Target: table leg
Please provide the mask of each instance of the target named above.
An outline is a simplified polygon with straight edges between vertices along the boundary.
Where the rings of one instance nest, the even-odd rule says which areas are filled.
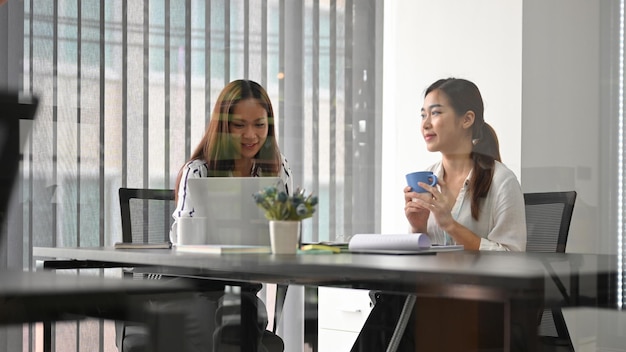
[[[508,320],[505,313],[505,325],[507,320],[510,321],[508,330],[510,339],[506,345],[510,347],[510,351],[514,352],[523,351],[539,351],[538,336],[538,316],[542,309],[541,303],[536,300],[528,299],[521,299],[519,300],[513,300],[510,305],[510,317]]]
[[[254,295],[251,299],[245,299],[242,295],[247,294],[252,295],[252,293],[244,293],[242,289],[240,300],[241,304],[240,315],[240,332],[242,339],[240,347],[242,351],[247,351],[256,352],[258,343],[257,342],[261,337],[257,335],[263,333],[258,331],[257,332],[256,327],[258,319],[257,306],[253,304],[252,300],[256,298]]]
[[[414,307],[416,299],[415,295],[408,295],[405,299],[405,301],[396,326],[386,351],[389,352],[396,352],[403,334],[404,334],[407,325]]]
[[[395,351],[399,348],[405,350],[408,346],[412,346],[414,342],[412,337],[416,336],[413,330],[413,323],[408,329],[412,330],[407,334],[404,334],[414,313],[414,306],[415,296],[385,293],[384,292],[372,291],[370,293],[374,306],[356,340],[351,349],[351,352],[382,351]],[[414,297],[410,300],[408,297]]]
[[[46,352],[52,352],[52,326],[53,322],[48,321],[44,321],[46,322],[43,322],[43,351]]]
[[[173,351],[188,351],[189,349],[185,347],[185,314],[179,310],[175,309],[167,309],[160,308],[158,309],[148,309],[148,316],[152,318],[148,320],[148,325],[150,336],[150,342],[151,346],[150,351],[160,352]]]
[[[275,302],[274,315],[273,332],[276,333],[281,318],[288,288],[288,284],[277,284],[276,287]]]

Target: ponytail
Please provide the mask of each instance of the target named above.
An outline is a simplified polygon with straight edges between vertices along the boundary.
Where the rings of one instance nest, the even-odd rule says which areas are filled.
[[[491,187],[494,171],[495,161],[501,161],[497,136],[493,128],[487,122],[482,122],[480,125],[475,127],[472,140],[473,148],[470,156],[473,161],[473,172],[470,180],[471,198],[471,210],[472,218],[478,221],[480,206],[480,199],[486,197]]]
[[[435,90],[441,90],[449,99],[450,103],[458,116],[462,116],[469,111],[473,111],[475,116],[474,123],[472,127],[472,143],[473,147],[470,156],[473,161],[473,172],[470,181],[471,207],[472,218],[478,221],[480,210],[479,205],[481,198],[485,198],[490,189],[494,172],[495,161],[501,161],[498,139],[493,128],[484,121],[484,105],[479,89],[473,82],[464,79],[449,78],[436,81],[426,89],[425,96]]]

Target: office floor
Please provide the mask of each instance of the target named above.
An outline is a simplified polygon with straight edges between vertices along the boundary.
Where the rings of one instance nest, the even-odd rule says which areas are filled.
[[[565,308],[563,312],[574,347],[576,352],[626,352],[626,312],[622,311],[588,308]]]

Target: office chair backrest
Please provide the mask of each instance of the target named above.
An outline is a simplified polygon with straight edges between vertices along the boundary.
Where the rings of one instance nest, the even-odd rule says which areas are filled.
[[[575,191],[562,192],[530,193],[524,193],[527,230],[527,242],[526,251],[531,252],[555,252],[564,253],[566,248],[567,241],[576,195]]]
[[[575,191],[564,192],[524,193],[527,230],[527,242],[526,251],[535,252],[565,253],[568,236],[576,195]],[[551,309],[546,309],[541,313],[538,333],[544,349],[548,347],[561,346],[565,350],[573,351],[573,347],[563,315],[559,307]],[[557,278],[553,278],[558,287],[563,287],[562,283]]]
[[[160,243],[169,241],[169,231],[172,220],[171,216],[175,208],[174,191],[163,189],[153,189],[119,188],[119,194],[122,228],[122,241],[128,243]],[[148,335],[144,328],[133,323],[117,320],[115,324],[116,334],[116,345],[119,351],[147,351]],[[129,270],[124,272],[125,276],[137,279],[149,277],[158,278],[142,271]]]
[[[171,216],[176,206],[174,198],[174,190],[160,189],[151,189],[119,188],[119,197],[121,213],[123,242],[136,243],[156,243],[169,241],[169,230],[173,220]]]

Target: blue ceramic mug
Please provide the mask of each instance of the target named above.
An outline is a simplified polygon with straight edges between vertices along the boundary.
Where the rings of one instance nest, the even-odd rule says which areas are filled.
[[[429,171],[421,171],[417,172],[410,173],[406,175],[407,184],[411,187],[414,192],[423,193],[428,191],[418,185],[418,182],[422,182],[427,184],[431,186],[435,186],[438,182],[437,177],[433,172]]]

